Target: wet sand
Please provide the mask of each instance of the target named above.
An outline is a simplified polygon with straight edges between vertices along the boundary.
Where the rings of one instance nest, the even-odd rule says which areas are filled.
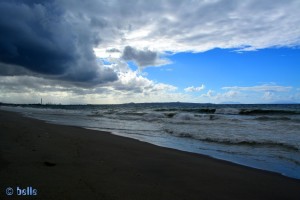
[[[49,124],[42,121],[23,117],[18,114],[0,110],[0,199],[23,199],[16,195],[16,187],[23,188],[31,187],[37,190],[37,195],[27,199],[98,199],[102,200],[111,199],[133,200],[162,199],[166,200],[221,199],[300,199],[300,181],[282,176],[278,174],[250,168],[211,158],[206,156],[159,147],[127,138],[116,136],[109,133],[68,126]],[[6,187],[11,187],[15,190],[13,195],[8,197],[5,193]]]

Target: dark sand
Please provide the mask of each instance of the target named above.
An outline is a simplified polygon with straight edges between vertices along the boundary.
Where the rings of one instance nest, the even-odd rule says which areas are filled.
[[[23,197],[14,196],[6,197],[5,188],[10,186],[14,188],[31,186],[38,190],[38,196],[26,198],[27,199],[58,199],[86,199],[103,200],[107,199],[134,200],[161,199],[165,200],[222,199],[300,199],[300,181],[288,178],[277,174],[249,168],[210,158],[205,156],[164,148],[103,132],[88,130],[82,128],[48,124],[38,120],[26,118],[14,113],[0,111],[0,199],[25,199]]]

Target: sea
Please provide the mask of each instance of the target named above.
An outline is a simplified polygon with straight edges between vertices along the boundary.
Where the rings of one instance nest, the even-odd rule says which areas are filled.
[[[134,103],[114,105],[42,105],[38,104],[28,105],[1,105],[0,109],[22,113],[25,116],[43,120],[49,123],[77,126],[95,130],[107,131],[113,134],[130,138],[160,146],[190,152],[196,153],[254,168],[275,172],[293,178],[300,179],[300,104],[213,104],[181,103],[177,102],[175,103]]]

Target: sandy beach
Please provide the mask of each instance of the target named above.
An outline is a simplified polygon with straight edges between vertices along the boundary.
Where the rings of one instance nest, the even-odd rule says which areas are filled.
[[[160,147],[130,139],[117,136],[104,132],[83,129],[83,128],[50,124],[37,120],[23,117],[18,114],[0,110],[0,199],[22,199],[17,194],[16,187],[23,188],[32,187],[38,194],[27,199],[123,199],[127,200],[142,199],[176,199],[180,200],[207,199],[300,199],[300,180],[288,178],[278,174],[250,168],[215,159],[205,156]],[[9,186],[15,190],[13,196],[6,196],[6,190]]]

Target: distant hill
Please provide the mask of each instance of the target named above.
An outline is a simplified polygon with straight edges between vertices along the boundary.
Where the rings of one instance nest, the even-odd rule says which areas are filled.
[[[268,103],[270,104],[299,104],[299,102],[295,102],[287,100],[286,101],[282,100],[283,101],[276,101]]]
[[[239,102],[229,101],[224,102],[218,103],[221,104],[243,104]]]

